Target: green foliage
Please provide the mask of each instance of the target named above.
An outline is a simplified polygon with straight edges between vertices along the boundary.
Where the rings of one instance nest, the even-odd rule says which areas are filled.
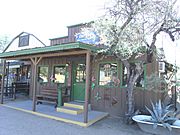
[[[156,73],[152,73],[152,74],[146,77],[146,86],[147,90],[157,92],[167,92],[168,90],[168,86],[167,86],[169,82],[165,78],[159,77],[160,76]]]
[[[9,42],[8,39],[8,37],[6,36],[0,36],[0,52],[2,52],[5,48]]]
[[[171,105],[165,106],[161,101],[160,99],[158,103],[157,101],[154,105],[151,100],[152,110],[150,109],[146,106],[146,108],[149,112],[150,113],[152,118],[151,118],[150,122],[151,122],[155,123],[153,124],[153,128],[157,128],[158,124],[162,124],[163,127],[168,129],[170,131],[172,130],[171,125],[177,120],[176,116],[176,112],[175,114],[172,110],[169,109],[173,106]]]

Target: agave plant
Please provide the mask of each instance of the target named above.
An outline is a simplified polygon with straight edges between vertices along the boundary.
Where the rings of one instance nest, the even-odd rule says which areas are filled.
[[[160,99],[158,103],[157,101],[154,105],[151,100],[152,110],[150,109],[146,106],[146,108],[149,112],[150,113],[152,118],[151,118],[150,122],[153,122],[154,123],[153,126],[154,129],[157,128],[158,124],[162,124],[164,128],[166,128],[170,131],[172,130],[171,125],[177,120],[176,115],[178,113],[173,113],[175,112],[169,109],[173,106],[172,104],[167,106],[164,105],[161,101]]]

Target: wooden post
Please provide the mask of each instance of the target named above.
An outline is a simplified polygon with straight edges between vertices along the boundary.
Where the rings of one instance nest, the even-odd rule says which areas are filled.
[[[0,103],[3,104],[3,100],[4,90],[4,82],[6,69],[6,60],[3,60],[3,69],[2,74],[1,87],[1,99]]]
[[[58,107],[61,107],[62,105],[62,89],[61,84],[58,84]]]
[[[34,71],[33,74],[33,105],[32,110],[35,111],[36,111],[36,95],[37,81],[37,66],[40,61],[42,58],[41,56],[40,58],[34,57],[36,58],[31,58],[31,62],[32,60],[34,70],[32,71]]]
[[[36,111],[36,84],[37,76],[36,78],[37,74],[37,64],[34,64],[34,69],[33,82],[33,109],[31,110]],[[35,59],[35,61],[36,61],[36,60]]]
[[[88,110],[89,98],[89,94],[90,86],[89,88],[90,82],[90,52],[87,52],[86,55],[86,78],[85,93],[85,98],[84,113],[84,123],[87,123],[88,121]]]
[[[9,87],[8,89],[9,81],[9,62],[7,62],[6,77],[6,83],[5,96],[8,96],[8,91]]]

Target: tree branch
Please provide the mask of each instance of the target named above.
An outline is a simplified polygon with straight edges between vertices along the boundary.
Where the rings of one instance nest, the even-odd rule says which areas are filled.
[[[156,38],[159,33],[161,32],[164,25],[164,22],[163,22],[159,29],[157,29],[153,35],[152,41],[150,47],[152,49],[154,49],[156,40],[158,39]]]

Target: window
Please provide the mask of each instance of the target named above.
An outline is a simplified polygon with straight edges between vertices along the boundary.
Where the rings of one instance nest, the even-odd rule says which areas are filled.
[[[115,85],[117,78],[117,64],[115,63],[102,63],[104,64],[100,64],[99,67],[99,85],[104,86],[115,86]]]
[[[84,64],[77,64],[76,71],[76,82],[85,82],[86,76],[86,65]]]
[[[57,83],[65,83],[66,77],[66,66],[55,66],[54,69],[54,76],[53,74],[54,78],[54,82]]]
[[[40,82],[44,82],[42,83],[47,82],[48,82],[48,67],[46,66],[40,66],[38,69],[38,81]]]
[[[29,35],[23,35],[25,36],[20,36],[19,39],[19,47],[28,46],[29,44]]]
[[[135,87],[144,87],[144,70],[143,72],[138,78],[135,83]],[[127,68],[124,66],[123,65],[122,72],[122,84],[123,86],[127,86]]]

